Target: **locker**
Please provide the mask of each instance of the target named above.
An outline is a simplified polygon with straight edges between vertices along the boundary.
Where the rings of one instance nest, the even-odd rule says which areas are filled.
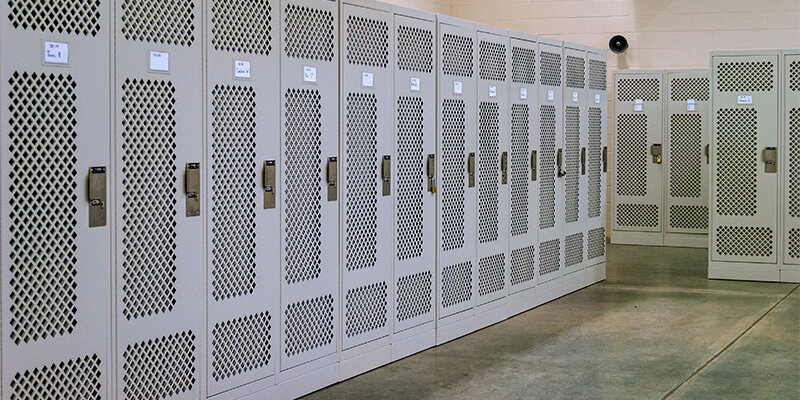
[[[612,243],[661,245],[663,240],[662,212],[663,176],[662,164],[663,160],[663,135],[662,131],[663,111],[662,99],[663,85],[663,71],[617,71],[614,75],[615,92],[614,115],[614,149],[612,225]]]
[[[436,64],[436,15],[395,6],[394,13],[394,29],[396,45],[391,50],[395,52],[394,65],[394,108],[395,127],[393,167],[394,184],[394,286],[394,327],[392,339],[392,359],[398,359],[435,345],[435,289],[434,282],[436,275],[436,195],[441,181],[437,175],[436,132]]]
[[[341,4],[341,55],[342,59],[340,105],[340,123],[341,185],[342,197],[340,215],[341,258],[340,265],[342,283],[341,304],[341,357],[340,374],[342,378],[350,377],[389,362],[391,358],[390,339],[393,302],[392,290],[393,236],[393,208],[395,195],[392,191],[392,163],[397,162],[393,155],[393,88],[394,36],[391,5],[369,1],[347,0]]]
[[[475,25],[471,22],[437,15],[438,33],[438,127],[437,152],[439,156],[438,173],[440,184],[437,202],[437,242],[438,246],[437,269],[437,307],[438,311],[437,334],[437,343],[442,343],[475,330],[473,317],[477,293],[477,252],[477,199],[476,178],[477,126],[476,67],[477,49]]]
[[[588,183],[586,208],[587,218],[586,244],[588,265],[604,264],[606,255],[606,203],[608,160],[607,133],[607,68],[605,51],[591,48],[588,52],[588,73],[587,82],[588,90],[587,95],[589,104],[587,118],[588,135],[587,164]]]
[[[280,3],[281,35],[281,177],[283,189],[280,193],[281,219],[281,307],[279,391],[286,397],[298,396],[333,383],[338,378],[337,357],[340,317],[339,313],[338,224],[340,185],[338,138],[338,3],[326,0],[285,0]]]
[[[204,196],[205,192],[203,118],[204,81],[203,54],[204,1],[162,1],[120,0],[115,2],[115,154],[116,304],[115,321],[117,398],[197,398],[206,394],[202,381],[205,369],[205,277]]]
[[[476,185],[478,201],[477,252],[477,313],[485,313],[504,304],[509,285],[509,243],[510,213],[509,204],[510,186],[509,181],[510,119],[509,104],[510,52],[507,31],[484,25],[477,25],[478,62],[477,95],[478,123],[478,140]],[[505,317],[502,313],[482,314],[478,323],[485,326]]]
[[[781,140],[786,151],[783,171],[787,171],[783,179],[783,250],[782,254],[783,262],[780,273],[781,281],[786,282],[800,282],[800,160],[797,153],[800,149],[800,51],[793,50],[784,52],[783,71],[784,110],[781,116],[786,137]]]
[[[207,355],[206,363],[208,395],[213,396],[225,392],[225,396],[235,397],[272,386],[277,363],[280,279],[279,237],[279,211],[276,194],[284,187],[277,178],[281,167],[279,132],[279,20],[269,2],[231,1],[213,0],[205,11],[207,76],[205,108],[207,134],[204,168],[208,180],[206,220],[207,232]]]
[[[113,191],[106,190],[114,177],[110,152],[110,52],[111,12],[108,2],[63,1],[52,4],[39,1],[8,1],[0,5],[3,17],[0,27],[0,70],[1,110],[0,195],[0,277],[2,281],[2,350],[0,360],[3,398],[112,398],[112,357],[109,353],[111,320],[111,237],[114,221],[110,218],[107,204],[114,204]]]
[[[710,91],[708,70],[676,70],[665,72],[664,125],[664,218],[665,224],[664,245],[707,247],[708,213],[708,179],[710,155],[707,151],[710,136],[709,103]]]

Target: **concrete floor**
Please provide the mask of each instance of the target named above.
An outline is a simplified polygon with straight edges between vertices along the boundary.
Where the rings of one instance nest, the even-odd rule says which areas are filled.
[[[800,399],[800,289],[794,284],[718,281],[706,279],[706,250],[695,249],[625,246],[609,246],[607,280],[462,338],[380,368],[312,394],[309,399],[397,398],[404,399],[655,399],[664,398],[687,399],[727,398],[758,399]]]

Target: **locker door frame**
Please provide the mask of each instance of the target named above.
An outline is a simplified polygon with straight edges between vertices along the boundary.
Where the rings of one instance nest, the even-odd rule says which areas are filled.
[[[764,173],[764,164],[760,153],[765,146],[775,146],[778,150],[778,160],[783,159],[783,150],[778,146],[779,138],[778,131],[781,119],[779,109],[781,102],[779,94],[780,74],[780,51],[726,51],[714,52],[710,54],[712,98],[711,161],[710,215],[709,254],[709,279],[736,279],[774,281],[780,281],[777,251],[777,238],[773,235],[772,256],[763,258],[726,256],[717,255],[715,243],[717,239],[717,229],[726,225],[737,226],[765,226],[761,221],[773,219],[774,223],[766,228],[773,227],[773,233],[780,232],[778,224],[782,222],[778,217],[779,195],[779,173],[768,175]],[[730,217],[718,216],[716,210],[716,186],[714,182],[717,171],[716,142],[716,130],[717,124],[716,111],[723,108],[738,108],[737,95],[753,95],[753,105],[744,107],[754,107],[773,97],[772,105],[760,106],[759,131],[757,138],[757,184],[759,188],[756,201],[761,211],[759,215],[747,217],[736,216]],[[747,62],[772,61],[776,67],[773,71],[774,90],[770,92],[726,92],[720,93],[717,89],[716,64],[726,62]],[[771,191],[764,188],[764,183],[773,181],[775,201],[770,201],[764,193]],[[770,123],[767,118],[773,113],[774,122]],[[762,214],[766,208],[766,215]]]
[[[782,180],[781,213],[783,226],[781,230],[783,234],[781,257],[780,278],[781,282],[800,282],[800,257],[792,257],[790,243],[792,230],[800,229],[800,218],[790,216],[791,174],[791,159],[792,153],[790,128],[792,128],[791,117],[791,111],[796,108],[800,114],[800,89],[792,90],[791,86],[793,82],[791,64],[799,63],[797,68],[800,69],[800,50],[784,50],[781,65],[783,69],[781,89],[783,90],[782,124],[781,135],[781,143],[784,149],[780,162],[780,171],[785,171]],[[800,77],[794,77],[797,81],[800,85]]]
[[[588,62],[595,61],[603,62],[606,66],[606,70],[602,72],[606,85],[604,90],[594,90],[589,86],[588,94],[589,108],[600,108],[600,171],[600,212],[599,216],[593,217],[588,216],[588,204],[587,208],[587,262],[589,266],[597,264],[605,264],[606,260],[607,246],[607,236],[609,233],[607,225],[607,212],[608,174],[610,163],[610,150],[608,146],[608,92],[607,88],[608,82],[608,75],[606,51],[594,48],[588,48]],[[603,255],[595,258],[589,258],[590,240],[591,231],[595,229],[602,229],[603,233],[602,237]],[[587,149],[587,164],[590,156]],[[606,153],[605,162],[603,156],[604,151]],[[602,165],[605,163],[605,171]]]

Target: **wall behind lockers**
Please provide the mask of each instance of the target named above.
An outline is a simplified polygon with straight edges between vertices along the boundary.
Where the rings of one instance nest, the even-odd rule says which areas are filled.
[[[708,68],[710,50],[773,48],[795,48],[800,46],[800,0],[522,0],[389,0],[391,2],[411,7],[423,8],[491,25],[589,45],[607,49],[608,41],[613,34],[622,34],[629,40],[630,48],[624,55],[617,56],[609,53],[608,61],[609,85],[612,72],[617,69],[637,69]],[[449,8],[437,9],[425,8],[421,3],[438,2],[449,1]],[[609,189],[608,203],[612,200]],[[610,92],[609,103],[614,99]],[[609,168],[615,164],[609,160]]]

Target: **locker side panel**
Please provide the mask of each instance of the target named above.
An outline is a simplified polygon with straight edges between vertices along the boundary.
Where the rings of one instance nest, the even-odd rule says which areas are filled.
[[[782,116],[786,134],[784,139],[785,157],[787,167],[782,170],[787,172],[783,178],[784,196],[784,206],[783,217],[784,221],[783,250],[783,263],[793,265],[795,270],[800,263],[800,54],[786,54],[784,58],[784,110]]]
[[[588,114],[587,118],[588,132],[587,165],[588,184],[587,191],[587,253],[588,265],[593,265],[605,262],[606,252],[606,213],[607,205],[606,201],[608,161],[607,132],[607,67],[605,55],[589,52],[588,61]]]
[[[587,162],[588,132],[587,63],[587,52],[582,49],[570,48],[565,45],[564,53],[565,57],[564,116],[564,168],[566,172],[564,179],[565,195],[564,232],[565,269],[567,273],[579,270],[587,265],[586,247],[587,243],[586,231],[587,221],[588,187]]]

